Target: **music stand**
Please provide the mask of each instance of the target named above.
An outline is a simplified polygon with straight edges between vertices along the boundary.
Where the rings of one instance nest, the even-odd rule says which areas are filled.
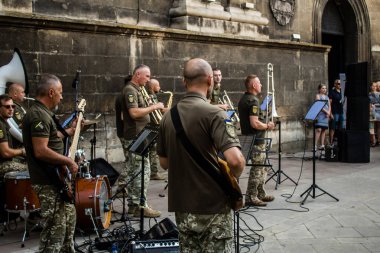
[[[140,238],[142,238],[144,233],[144,209],[145,205],[144,188],[144,157],[148,155],[150,149],[155,142],[155,141],[158,136],[158,128],[153,126],[147,125],[138,135],[134,141],[127,147],[129,151],[138,155],[142,156],[142,160],[141,165],[142,166],[141,173],[141,181],[140,210]]]
[[[302,206],[310,195],[313,199],[314,199],[322,195],[326,194],[337,201],[339,201],[339,199],[338,199],[326,191],[317,186],[315,182],[316,182],[316,158],[315,154],[316,152],[315,145],[316,141],[315,134],[315,122],[318,115],[322,110],[324,108],[328,101],[324,100],[316,100],[309,109],[305,117],[305,122],[312,122],[313,126],[313,160],[312,158],[313,164],[313,182],[311,186],[304,192],[300,195],[301,197],[306,194],[306,196],[302,202],[301,203]],[[317,196],[316,197],[315,192],[316,188],[323,192]]]

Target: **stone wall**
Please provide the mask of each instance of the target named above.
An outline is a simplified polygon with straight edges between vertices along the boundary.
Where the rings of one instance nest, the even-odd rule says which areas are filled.
[[[73,110],[75,91],[71,86],[77,68],[82,67],[81,81],[78,93],[87,99],[86,114],[89,119],[102,112],[101,120],[97,125],[97,156],[105,157],[110,161],[120,161],[123,157],[114,127],[114,99],[123,86],[123,78],[138,64],[143,63],[152,67],[152,74],[159,79],[164,90],[172,90],[175,94],[174,103],[183,95],[184,90],[181,80],[182,68],[185,61],[191,57],[202,57],[221,69],[223,74],[223,86],[229,93],[232,100],[236,105],[244,89],[243,80],[247,74],[259,74],[265,93],[267,81],[267,65],[270,61],[274,66],[274,77],[277,111],[282,120],[282,140],[285,150],[304,138],[304,127],[302,120],[315,95],[317,84],[327,81],[327,55],[330,47],[314,44],[313,17],[314,1],[306,1],[296,0],[296,7],[293,19],[285,26],[279,25],[273,16],[267,0],[246,1],[234,0],[229,1],[223,0],[207,4],[200,0],[178,0],[174,1],[134,0],[113,1],[83,0],[72,1],[56,0],[15,1],[0,0],[0,66],[9,63],[14,47],[20,48],[28,72],[31,96],[41,73],[50,72],[58,75],[64,83],[64,101],[59,112],[66,115]],[[377,25],[379,17],[380,6],[376,0],[366,0],[371,24],[371,47],[372,77],[380,80],[380,39]],[[206,6],[209,11],[201,18],[194,16],[190,10]],[[92,128],[85,133],[84,148],[88,151],[92,134]],[[293,42],[289,39],[293,33],[301,34],[301,42]],[[254,9],[242,9],[241,3],[254,3]],[[181,20],[190,20],[188,26],[183,27],[177,26]],[[185,12],[176,8],[180,6],[192,7]],[[240,21],[235,19],[241,14]]]
[[[162,89],[175,91],[175,102],[185,92],[181,80],[182,68],[185,61],[191,57],[203,57],[213,65],[221,68],[224,77],[223,86],[230,94],[235,105],[244,89],[243,82],[245,76],[252,73],[259,74],[265,90],[267,81],[267,62],[274,64],[274,76],[278,113],[286,123],[283,127],[283,142],[292,142],[301,139],[303,129],[300,120],[305,113],[314,95],[317,84],[324,80],[326,75],[325,71],[327,47],[303,43],[269,42],[235,38],[231,36],[208,36],[190,32],[179,32],[175,30],[140,29],[135,27],[101,25],[88,22],[74,23],[63,20],[49,19],[45,18],[41,20],[8,16],[0,21],[4,26],[0,27],[0,44],[4,46],[0,50],[0,66],[9,63],[13,47],[18,47],[22,53],[30,81],[30,92],[32,97],[40,73],[54,73],[62,79],[64,87],[64,101],[60,109],[60,113],[69,114],[73,109],[75,91],[71,86],[77,68],[81,67],[81,80],[78,93],[87,100],[86,115],[90,119],[100,112],[103,116],[97,126],[97,154],[111,161],[119,161],[122,157],[119,141],[116,137],[114,126],[114,99],[123,86],[123,79],[138,63],[148,64],[152,70],[152,74],[160,80]],[[88,150],[90,137],[92,139],[92,128],[85,133],[84,148]]]

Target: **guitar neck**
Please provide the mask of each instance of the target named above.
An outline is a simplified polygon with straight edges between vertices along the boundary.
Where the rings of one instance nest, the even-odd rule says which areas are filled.
[[[69,157],[73,160],[75,160],[75,152],[76,152],[79,139],[81,126],[81,123],[83,119],[83,112],[80,111],[79,114],[76,127],[75,130],[72,140],[72,143],[70,147],[69,153]]]

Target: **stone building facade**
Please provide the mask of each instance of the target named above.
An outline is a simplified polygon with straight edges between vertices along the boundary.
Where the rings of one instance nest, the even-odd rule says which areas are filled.
[[[77,93],[87,99],[86,115],[90,119],[101,113],[100,121],[97,125],[97,156],[102,156],[112,162],[120,161],[123,157],[116,134],[114,121],[114,99],[123,87],[123,80],[137,64],[143,63],[151,67],[152,73],[160,82],[163,90],[173,91],[175,95],[174,102],[183,95],[184,89],[181,80],[183,65],[186,60],[193,57],[202,57],[223,71],[223,88],[227,90],[232,100],[236,104],[244,89],[243,80],[249,74],[258,74],[263,84],[264,96],[267,89],[268,72],[267,64],[272,62],[276,99],[277,113],[281,116],[283,149],[290,149],[293,143],[298,143],[305,138],[303,118],[316,93],[318,84],[331,82],[341,73],[345,72],[345,65],[368,61],[369,75],[363,85],[367,86],[370,80],[380,79],[380,29],[378,25],[380,17],[380,3],[375,0],[160,0],[119,0],[109,1],[87,0],[0,0],[0,66],[5,65],[11,60],[14,47],[20,48],[28,76],[31,97],[41,73],[54,73],[62,79],[64,86],[64,102],[60,108],[60,113],[69,114],[73,109],[76,92],[71,85],[77,69],[81,68],[81,78]],[[88,148],[92,133],[91,127],[85,134],[84,149]]]

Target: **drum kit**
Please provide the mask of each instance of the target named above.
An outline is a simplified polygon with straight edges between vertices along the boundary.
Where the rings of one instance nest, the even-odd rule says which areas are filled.
[[[83,231],[87,232],[91,232],[95,231],[99,236],[98,231],[102,231],[109,228],[111,222],[112,212],[111,186],[107,175],[103,175],[91,176],[90,162],[86,161],[84,149],[78,149],[75,153],[75,160],[79,168],[77,176],[73,184],[75,188],[75,204],[77,216],[77,227]],[[41,206],[38,195],[32,187],[29,172],[25,171],[20,172],[15,171],[6,173],[4,177],[4,184],[5,198],[4,209],[8,215],[8,219],[4,223],[5,228],[9,228],[10,221],[9,214],[16,213],[25,215],[24,224],[24,233],[21,246],[24,247],[24,242],[28,235],[29,231],[34,228],[27,230],[28,213],[39,213]],[[92,120],[90,124],[95,124]]]

